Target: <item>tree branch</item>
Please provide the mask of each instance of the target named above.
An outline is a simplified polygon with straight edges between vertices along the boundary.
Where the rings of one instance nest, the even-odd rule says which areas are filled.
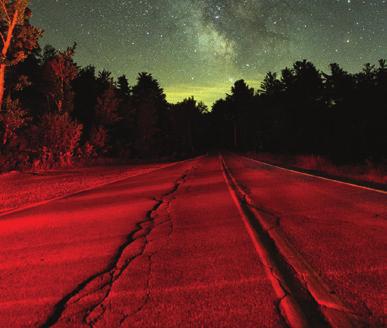
[[[0,30],[0,37],[3,43],[4,46],[6,41],[3,34]]]
[[[2,52],[3,57],[6,57],[8,50],[11,44],[11,42],[13,35],[14,30],[17,23],[19,14],[18,10],[15,11],[15,12],[8,28],[7,36],[3,47]]]
[[[7,9],[4,0],[0,0],[2,6],[8,22],[8,24],[11,24],[11,17],[10,17]]]

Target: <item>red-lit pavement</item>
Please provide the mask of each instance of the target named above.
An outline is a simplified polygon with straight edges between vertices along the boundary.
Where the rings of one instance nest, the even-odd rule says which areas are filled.
[[[126,244],[130,243],[131,234],[138,229],[135,224],[147,219],[147,212],[158,203],[157,199],[175,187],[175,181],[193,166],[194,162],[187,162],[171,167],[133,178],[97,189],[0,218],[0,327],[35,327],[43,325],[48,319],[55,321],[56,316],[60,314],[67,298],[85,288],[86,283],[105,271],[109,272],[114,267]]]
[[[275,327],[304,325],[325,326],[338,320],[351,325],[367,322],[374,326],[381,325],[383,313],[382,292],[386,276],[383,265],[386,229],[386,195],[275,169],[235,155],[226,155],[223,160],[217,156],[203,157],[176,165],[0,218],[0,327],[37,327],[42,326],[79,327]],[[275,224],[275,229],[267,229],[260,223],[259,218]],[[320,300],[325,288],[337,295]],[[294,246],[289,252],[283,246],[282,237]],[[326,311],[324,307],[334,307],[338,316]],[[298,255],[301,262],[293,267],[294,260]],[[284,233],[276,240],[279,228]],[[316,280],[309,284],[310,277]]]
[[[372,327],[380,327],[386,325],[386,290],[387,272],[386,268],[387,232],[387,193],[378,192],[280,169],[238,156],[230,154],[224,158],[230,171],[243,190],[251,197],[252,202],[263,218],[281,231],[302,257],[320,276],[348,309],[355,313]]]

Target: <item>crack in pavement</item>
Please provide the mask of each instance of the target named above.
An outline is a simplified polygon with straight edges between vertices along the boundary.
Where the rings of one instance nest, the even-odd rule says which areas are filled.
[[[279,226],[274,226],[267,222],[266,218],[254,207],[254,203],[250,196],[242,189],[231,173],[222,157],[219,157],[223,168],[226,182],[229,186],[231,192],[245,222],[248,230],[256,246],[258,252],[268,268],[269,277],[278,296],[281,300],[280,305],[285,302],[284,313],[286,318],[291,321],[295,319],[293,311],[300,310],[300,317],[304,316],[315,324],[325,326],[329,324],[335,327],[362,327],[366,321],[352,311],[334,294],[332,290],[289,242]],[[271,271],[272,263],[275,268],[275,273]],[[298,324],[289,322],[291,326],[299,326]]]
[[[151,252],[148,256],[149,264],[149,268],[147,274],[147,280],[145,285],[146,287],[146,295],[142,304],[135,311],[130,314],[125,313],[120,321],[120,326],[124,324],[129,318],[134,316],[142,311],[149,302],[151,294],[150,282],[152,270],[152,260],[153,256],[157,254],[157,251]],[[162,247],[169,243],[169,241],[173,233],[174,229],[173,222],[170,210],[171,203],[177,198],[175,196],[170,198],[165,197],[163,202],[157,211],[161,211],[164,210],[166,214],[167,219],[161,221],[154,226],[156,227],[161,226],[168,223],[169,227],[169,230],[166,237],[166,243]],[[187,180],[188,173],[181,178],[181,182],[178,187],[173,193],[168,196],[175,195],[181,185]],[[191,171],[195,168],[192,168],[191,170]]]
[[[221,155],[219,155],[220,163],[223,173],[225,182],[229,190],[231,196],[240,214],[241,218],[245,225],[247,231],[260,259],[269,280],[277,297],[277,301],[275,305],[276,310],[283,323],[287,326],[293,327],[307,327],[307,321],[303,313],[301,312],[299,304],[292,302],[285,303],[285,306],[281,305],[286,298],[292,297],[288,295],[287,288],[284,288],[282,283],[285,283],[285,280],[280,278],[276,273],[281,274],[277,269],[274,273],[274,262],[269,250],[264,246],[263,235],[258,232],[251,219],[251,214],[246,204],[246,195],[239,191]]]
[[[240,195],[241,201],[245,203],[249,207],[255,209],[259,214],[263,215],[265,219],[261,226],[264,231],[268,233],[277,232],[281,233],[281,214],[277,213],[274,209],[269,209],[263,205],[258,203],[257,200],[252,198],[252,190],[246,185],[238,181],[237,186],[241,193]],[[311,287],[309,282],[308,284],[309,273],[306,274],[293,268],[296,273],[302,281],[306,288],[311,293],[313,297],[322,309],[330,309],[341,312],[344,312],[356,318],[360,313],[356,313],[353,310],[349,309],[347,305],[338,304],[337,300],[332,301],[328,301],[322,297],[319,296],[315,291],[315,286]],[[356,298],[356,301],[362,309],[361,314],[365,318],[371,318],[372,312],[364,301]],[[324,284],[327,293],[336,296],[336,292],[327,285]],[[306,219],[310,219],[307,217],[298,215],[299,218]],[[231,175],[231,170],[227,168],[230,172]]]
[[[194,165],[189,169],[174,182],[173,188],[164,194],[160,199],[156,199],[156,204],[147,212],[146,217],[135,225],[135,229],[131,231],[126,240],[120,247],[107,269],[93,275],[78,285],[73,291],[68,294],[55,306],[53,311],[42,327],[50,327],[62,320],[69,322],[77,315],[79,316],[80,312],[86,312],[83,318],[83,323],[93,328],[103,317],[106,311],[106,303],[111,293],[114,284],[134,260],[143,255],[149,242],[148,237],[155,226],[155,214],[164,204],[169,202],[168,198],[175,193],[186,180],[190,172],[194,169]],[[140,306],[140,310],[146,305],[151,291],[147,291],[144,304]],[[121,321],[122,323],[132,314],[125,314]],[[78,304],[84,302],[86,305],[81,304],[81,310],[77,309]],[[155,254],[153,253],[149,257],[151,271],[151,257]],[[148,285],[149,281],[150,271],[148,271]],[[97,297],[97,301],[89,298]],[[133,250],[133,246],[138,248]]]
[[[110,281],[106,284],[107,290],[103,298],[90,309],[88,310],[86,315],[84,318],[84,323],[88,324],[90,327],[94,327],[96,323],[98,323],[104,315],[106,311],[106,307],[105,302],[111,294],[114,282],[118,280],[126,269],[135,259],[144,254],[145,249],[148,243],[147,237],[150,233],[153,227],[153,221],[152,212],[157,210],[161,204],[163,200],[159,200],[153,208],[147,214],[146,219],[144,219],[143,223],[149,223],[151,224],[144,229],[142,228],[136,232],[141,232],[140,236],[136,237],[140,240],[142,238],[144,242],[143,245],[136,255],[126,260],[124,264],[121,268],[116,266],[110,273]],[[142,224],[139,225],[142,227]]]
[[[143,237],[145,242],[143,247],[140,252],[136,257],[136,258],[144,254],[146,247],[149,243],[148,237],[152,231],[154,227],[159,225],[163,223],[155,224],[156,217],[156,213],[162,208],[164,204],[168,204],[170,202],[167,198],[176,193],[181,185],[185,182],[189,172],[186,172],[176,181],[173,189],[167,193],[162,196],[159,200],[155,199],[157,202],[153,209],[148,212],[146,222],[149,222],[150,224],[149,228],[145,231]],[[142,303],[136,310],[129,314],[124,313],[125,320],[121,320],[121,325],[129,318],[142,311],[142,310],[150,300],[150,281],[152,266],[152,257],[158,252],[152,252],[148,257],[148,269],[146,275],[147,279],[145,285],[146,294]],[[102,318],[105,312],[104,311],[94,319],[89,320],[90,314],[97,309],[98,304],[95,308],[90,311],[87,317],[87,321],[91,327],[94,327],[97,322]],[[114,281],[118,279],[126,268],[130,263],[127,264],[121,271],[118,277],[109,285],[109,289],[108,293],[105,298],[101,302],[100,304],[103,310],[104,309],[103,302],[105,302],[110,294]],[[130,262],[131,262],[135,259],[133,258]],[[192,167],[190,171],[192,171]]]

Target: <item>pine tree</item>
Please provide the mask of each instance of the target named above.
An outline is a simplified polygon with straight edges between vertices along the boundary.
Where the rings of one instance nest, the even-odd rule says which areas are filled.
[[[111,130],[114,125],[121,119],[118,113],[120,102],[117,91],[112,84],[110,87],[103,92],[97,99],[96,112],[96,116],[95,125],[92,130],[90,142],[97,150],[105,154],[108,150],[109,135],[111,135]]]
[[[142,157],[153,157],[159,155],[164,140],[163,137],[163,124],[167,107],[164,91],[159,85],[158,81],[153,78],[151,74],[145,73],[140,73],[138,77],[138,82],[133,88],[133,102],[136,113],[136,128],[135,147],[138,154]]]
[[[233,130],[234,148],[243,147],[245,142],[246,136],[246,127],[248,119],[247,112],[250,108],[254,94],[254,90],[248,86],[244,80],[240,80],[235,82],[235,83],[231,90],[231,95],[228,95],[226,99],[230,104],[231,111],[230,115],[233,123]]]

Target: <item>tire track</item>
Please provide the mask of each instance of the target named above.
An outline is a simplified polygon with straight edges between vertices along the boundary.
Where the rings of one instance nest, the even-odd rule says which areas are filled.
[[[228,168],[222,156],[219,156],[225,180],[229,188],[230,193],[244,221],[247,230],[259,255],[278,298],[278,309],[290,327],[361,327],[366,326],[366,321],[358,316],[345,305],[325,283],[322,279],[301,256],[289,242],[278,226],[266,220],[255,207],[253,201],[245,191],[240,187]]]

